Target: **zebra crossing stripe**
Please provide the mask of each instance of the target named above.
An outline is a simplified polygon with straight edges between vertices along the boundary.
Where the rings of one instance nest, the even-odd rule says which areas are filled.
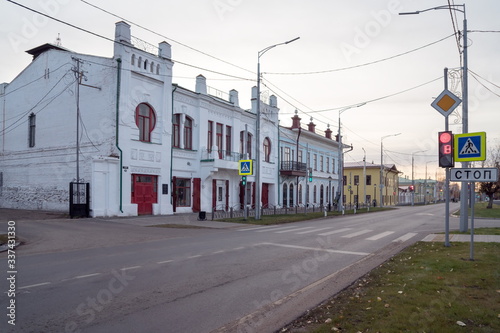
[[[375,241],[392,234],[395,232],[391,231],[386,231],[388,232],[384,232],[377,235],[375,235],[371,237],[367,238],[367,240]]]
[[[417,233],[408,233],[392,241],[393,242],[404,242],[408,240],[417,235]]]
[[[317,232],[324,230],[332,229],[334,227],[327,227],[323,228],[319,228],[307,231],[299,232],[296,234],[305,234]]]
[[[291,232],[300,231],[313,228],[315,227],[301,227],[303,228],[298,228],[286,230],[279,231],[275,231],[275,233],[286,233]]]
[[[332,231],[319,234],[317,235],[322,236],[328,236],[333,234],[340,233],[351,230],[351,228],[342,228],[344,229],[340,229]]]
[[[371,230],[360,230],[362,231],[355,232],[341,237],[346,238],[351,238],[362,235],[373,231]]]

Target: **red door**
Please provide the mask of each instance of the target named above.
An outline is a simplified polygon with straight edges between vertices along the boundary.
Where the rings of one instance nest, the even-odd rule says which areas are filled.
[[[192,208],[193,212],[199,212],[201,209],[201,183],[201,178],[194,178],[193,181],[193,193],[192,195],[193,199],[193,203]]]
[[[269,187],[267,183],[263,183],[262,186],[262,207],[265,208],[269,208]]]
[[[157,176],[145,175],[133,175],[132,203],[136,203],[138,206],[138,215],[153,215],[153,203],[157,203]]]

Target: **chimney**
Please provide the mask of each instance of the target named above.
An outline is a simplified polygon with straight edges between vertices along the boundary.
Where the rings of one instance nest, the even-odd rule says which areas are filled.
[[[311,116],[310,121],[310,123],[308,125],[308,130],[311,132],[315,133],[315,127],[316,125],[312,122],[313,118]]]
[[[159,44],[159,57],[167,59],[171,59],[171,45],[168,43],[164,41],[160,43]]]
[[[115,41],[122,43],[130,44],[131,46],[131,32],[130,28],[131,26],[127,23],[123,21],[122,21],[115,23]]]
[[[295,114],[294,117],[291,118],[293,122],[291,128],[291,129],[300,128],[300,122],[301,118],[298,115],[298,110],[295,110]]]
[[[234,89],[231,89],[229,93],[229,102],[233,104],[237,107],[239,107],[239,100],[238,91]]]
[[[325,137],[329,139],[332,139],[332,129],[331,131],[330,126],[328,123],[327,128],[327,130],[325,132]]]
[[[204,94],[206,95],[207,93],[206,78],[202,75],[201,74],[196,77],[196,85],[195,92],[200,94]]]

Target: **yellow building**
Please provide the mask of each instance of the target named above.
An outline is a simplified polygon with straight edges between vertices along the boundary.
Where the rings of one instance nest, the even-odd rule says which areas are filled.
[[[380,164],[367,163],[361,162],[352,162],[348,163],[344,163],[344,203],[348,208],[358,202],[358,207],[364,207],[367,202],[372,206],[380,206],[381,194],[383,198],[383,206],[389,206],[398,204],[399,172],[395,165],[384,165],[381,178],[381,169]],[[382,185],[384,186],[380,187],[382,177]]]

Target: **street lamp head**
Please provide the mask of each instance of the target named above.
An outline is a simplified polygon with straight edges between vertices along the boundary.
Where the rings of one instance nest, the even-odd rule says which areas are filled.
[[[297,37],[295,38],[284,43],[284,44],[288,44],[293,42],[301,38],[299,37]]]

